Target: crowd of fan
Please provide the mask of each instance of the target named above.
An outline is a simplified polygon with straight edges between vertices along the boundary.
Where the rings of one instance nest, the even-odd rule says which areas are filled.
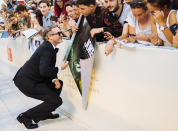
[[[66,37],[70,38],[73,32],[75,32],[79,29],[76,26],[78,20],[81,15],[85,16],[91,28],[90,35],[91,33],[91,37],[96,37],[96,40],[102,42],[107,41],[106,45],[105,50],[106,55],[110,54],[118,40],[127,43],[138,43],[141,41],[146,41],[151,43],[156,46],[172,46],[178,48],[178,0],[24,0],[3,0],[0,4],[1,8],[0,12],[0,24],[1,38],[18,37],[23,36],[22,31],[30,29],[34,29],[38,31],[38,35],[41,35],[44,29],[52,25],[58,25]]]

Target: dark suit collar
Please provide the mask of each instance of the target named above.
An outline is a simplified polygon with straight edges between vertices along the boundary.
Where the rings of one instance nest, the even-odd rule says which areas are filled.
[[[58,48],[56,47],[48,41],[46,41],[47,45],[50,46],[50,47],[56,55],[57,51],[58,53]]]
[[[56,47],[48,41],[45,41],[49,44],[47,45],[50,45],[51,48],[55,49]]]
[[[52,45],[49,41],[45,41],[46,45],[53,49],[54,49]]]

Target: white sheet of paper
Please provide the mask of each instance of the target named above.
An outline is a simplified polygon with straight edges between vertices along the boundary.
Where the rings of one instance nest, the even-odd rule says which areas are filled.
[[[39,32],[37,30],[33,29],[29,29],[27,30],[21,32],[25,35],[25,37],[28,39],[37,34]]]

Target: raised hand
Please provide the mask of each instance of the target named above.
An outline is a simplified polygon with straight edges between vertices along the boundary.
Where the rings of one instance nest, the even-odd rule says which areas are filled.
[[[58,79],[56,79],[55,81],[54,79],[55,88],[57,89],[61,88],[61,85]]]
[[[62,70],[66,69],[68,65],[68,61],[63,61],[60,66],[61,67],[61,71]]]
[[[96,35],[94,34],[98,34],[102,32],[103,32],[103,28],[95,28],[91,30],[90,33],[92,38]]]

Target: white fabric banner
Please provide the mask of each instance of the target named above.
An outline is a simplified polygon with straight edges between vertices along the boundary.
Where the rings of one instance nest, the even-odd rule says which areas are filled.
[[[178,49],[168,48],[170,49],[153,47],[133,47],[135,48],[125,47],[120,49],[116,46],[113,52],[109,56],[105,56],[104,51],[104,45],[97,45],[97,48],[94,61],[94,72],[92,76],[90,87],[91,91],[87,110],[83,110],[82,105],[82,99],[80,93],[79,93],[69,69],[62,71],[59,75],[64,82],[64,87],[62,92],[63,104],[60,109],[68,114],[73,118],[81,121],[90,127],[94,130],[105,131],[119,131],[117,130],[126,131],[178,131],[178,85],[177,81],[178,67],[178,63],[177,59],[178,53]],[[28,44],[28,40],[22,39],[13,40],[9,39],[0,39],[0,60],[8,62],[12,65],[22,66],[25,61],[30,57],[30,53]],[[59,46],[60,50],[57,59],[60,59],[60,54],[66,45],[62,42]],[[9,66],[11,70],[13,69]],[[1,69],[5,67],[1,67]]]

